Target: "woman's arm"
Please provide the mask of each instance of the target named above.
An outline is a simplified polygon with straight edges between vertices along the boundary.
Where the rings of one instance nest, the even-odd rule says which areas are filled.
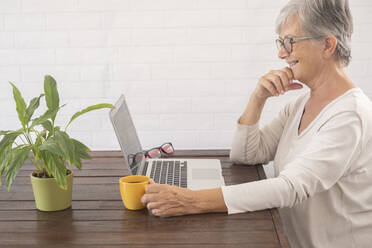
[[[202,190],[194,191],[192,190],[164,184],[156,184],[152,182],[146,188],[146,192],[142,199],[143,204],[146,205],[149,210],[151,210],[154,215],[163,217],[202,213],[211,212],[227,212],[227,208],[224,201],[221,188]]]

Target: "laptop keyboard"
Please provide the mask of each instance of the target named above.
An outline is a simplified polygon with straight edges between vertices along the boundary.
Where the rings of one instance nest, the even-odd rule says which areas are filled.
[[[156,183],[173,185],[182,187],[187,188],[187,161],[183,161],[183,162],[175,160],[158,160],[156,161],[152,161],[150,176]],[[143,172],[144,176],[146,174],[148,167],[148,162],[146,162]]]

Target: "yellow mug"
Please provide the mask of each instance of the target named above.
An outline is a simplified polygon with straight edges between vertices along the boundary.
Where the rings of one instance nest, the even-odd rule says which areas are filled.
[[[119,179],[121,197],[126,208],[130,210],[139,210],[145,208],[141,201],[141,197],[144,195],[145,191],[146,185],[149,184],[150,178],[146,176],[135,175],[123,177]]]

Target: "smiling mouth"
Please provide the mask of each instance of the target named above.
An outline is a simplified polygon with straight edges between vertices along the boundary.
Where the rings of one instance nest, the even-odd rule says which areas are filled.
[[[297,59],[296,61],[288,62],[288,63],[291,68],[295,66],[299,61]]]

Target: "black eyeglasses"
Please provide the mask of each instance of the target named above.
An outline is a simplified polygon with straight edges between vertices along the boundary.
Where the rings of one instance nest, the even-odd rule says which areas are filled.
[[[305,37],[289,38],[285,38],[284,40],[280,38],[275,40],[278,50],[280,50],[282,46],[283,46],[286,51],[290,54],[292,51],[292,44],[296,42],[294,41],[300,41],[302,40],[313,39],[317,37],[307,36]]]
[[[144,158],[142,157],[149,158],[160,158],[162,154],[171,154],[174,152],[174,148],[171,142],[167,142],[158,147],[151,148],[150,150],[139,152],[135,154],[129,154],[127,159],[130,166],[132,166],[136,164],[142,160]]]

